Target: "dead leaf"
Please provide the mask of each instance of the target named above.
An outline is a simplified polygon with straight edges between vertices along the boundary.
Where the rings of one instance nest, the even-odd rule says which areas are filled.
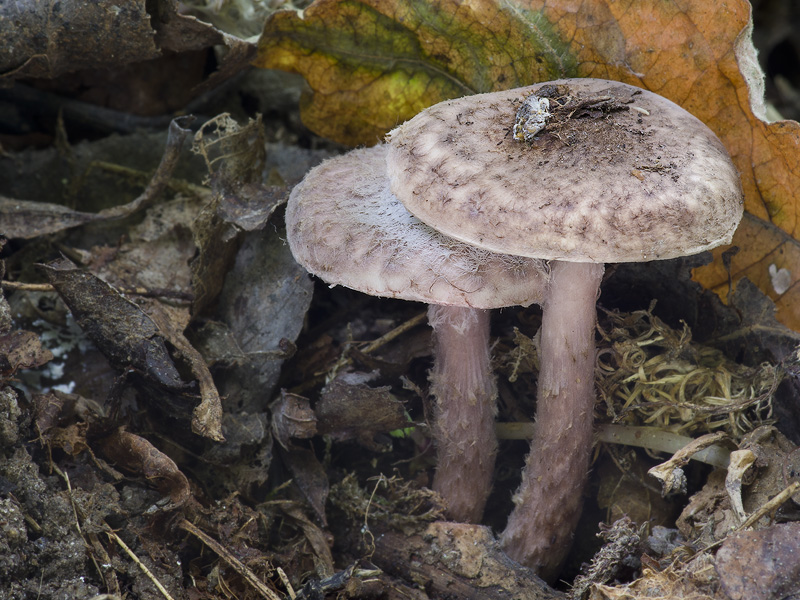
[[[690,0],[680,7],[670,3],[640,3],[633,5],[605,0],[578,2],[539,0],[508,2],[483,0],[465,5],[454,0],[401,1],[373,0],[318,0],[301,14],[286,11],[274,14],[266,23],[255,65],[301,73],[313,91],[300,102],[304,123],[321,135],[352,145],[377,143],[387,131],[431,104],[453,97],[512,88],[564,77],[593,77],[623,81],[666,96],[705,122],[724,142],[742,176],[748,217],[733,242],[748,251],[733,262],[736,279],[748,270],[757,271],[756,284],[779,301],[779,318],[789,327],[800,331],[800,301],[796,301],[800,247],[796,225],[800,184],[800,154],[796,145],[800,124],[792,121],[765,123],[760,71],[751,41],[751,5],[745,0],[735,0],[719,7],[705,0]],[[706,286],[718,288],[727,282],[717,265],[698,272],[697,279]],[[777,294],[768,275],[770,265],[790,271],[787,290]]]
[[[290,438],[308,439],[317,434],[317,418],[310,406],[308,399],[297,395],[289,393],[284,390],[278,399],[269,406],[272,414],[271,425],[274,437],[285,450],[289,450],[291,446]]]
[[[372,388],[364,383],[364,374],[356,373],[345,373],[339,375],[322,389],[319,400],[314,407],[318,421],[317,428],[319,433],[331,435],[336,440],[356,439],[368,449],[377,450],[381,447],[375,440],[375,435],[380,432],[387,432],[410,425],[403,403],[392,394],[389,386]]]
[[[299,505],[291,502],[280,502],[276,504],[283,514],[302,530],[305,537],[312,549],[316,566],[318,576],[323,577],[331,576],[334,572],[333,557],[331,552],[329,539],[322,530],[308,519]]]
[[[105,458],[119,467],[143,476],[163,494],[168,495],[174,505],[181,506],[193,497],[186,477],[179,469],[173,460],[156,448],[147,440],[137,435],[120,429],[111,435],[101,440],[97,444]]]
[[[0,211],[4,224],[4,233],[11,238],[29,239],[81,225],[97,219],[96,214],[76,211],[62,205],[51,203],[16,199],[0,196]]]
[[[780,322],[796,331],[800,331],[800,243],[800,231],[786,231],[772,222],[758,218],[746,212],[732,241],[740,250],[730,258],[731,268],[730,276],[735,282],[746,278],[757,285],[760,290],[775,303],[775,315]],[[723,249],[716,249],[714,262],[695,270],[695,278],[707,287],[725,298],[728,290],[729,275],[720,256]],[[786,196],[784,210],[800,210],[800,207],[792,207],[791,196]],[[800,135],[800,128],[796,135]]]
[[[194,404],[195,400],[190,393],[190,384],[182,379],[168,347],[168,342],[176,357],[184,359],[197,379],[200,389],[200,403],[193,408],[192,428],[195,433],[222,442],[221,421],[222,411],[219,396],[210,373],[201,356],[183,336],[182,332],[188,321],[188,312],[170,309],[157,303],[151,303],[148,308],[149,314],[123,296],[114,288],[89,272],[78,268],[66,259],[60,259],[44,266],[50,281],[69,308],[80,327],[115,368],[122,370],[132,368],[150,382]]]
[[[707,554],[702,554],[687,565],[671,565],[663,571],[657,571],[645,567],[640,578],[629,584],[614,586],[596,584],[591,588],[589,600],[728,600],[722,594],[715,591],[715,576],[706,575],[709,570],[713,573],[713,567]]]
[[[219,297],[218,318],[227,325],[243,354],[239,362],[223,374],[218,383],[220,391],[228,402],[247,412],[260,412],[273,397],[285,356],[286,344],[283,339],[294,340],[300,334],[312,297],[313,283],[304,270],[293,258],[280,230],[274,231],[270,228],[267,232],[247,232],[233,263],[224,276],[225,285]]]
[[[749,519],[754,516],[759,519],[752,525],[757,528],[771,525],[775,511],[780,515],[792,511],[791,506],[777,507],[768,514],[758,518],[760,511],[789,486],[797,478],[790,465],[797,447],[773,427],[761,426],[745,436],[739,445],[740,450],[748,450],[756,460],[744,474],[741,481],[741,500],[736,489],[731,493],[731,476],[726,479],[726,472],[720,469],[711,473],[702,489],[692,496],[677,521],[677,526],[683,536],[693,544],[707,546],[723,541],[730,533],[747,524],[742,522],[743,515]]]
[[[263,216],[259,211],[257,199],[241,192],[242,188],[248,185],[256,185],[251,181],[261,175],[264,159],[264,133],[260,118],[242,127],[227,114],[222,114],[203,125],[194,137],[192,151],[203,158],[210,177],[213,193],[211,201],[205,206],[192,226],[195,243],[199,251],[192,262],[193,288],[197,291],[192,313],[201,314],[213,305],[222,289],[226,274],[235,258],[242,236],[238,225],[240,220],[252,224],[257,229],[263,226],[272,211],[268,210],[262,221],[260,217],[253,219],[252,213]],[[226,218],[232,213],[233,219]]]
[[[762,530],[739,532],[728,537],[716,554],[716,566],[722,588],[731,600],[780,600],[800,593],[800,522],[778,524]]]
[[[37,335],[32,332],[18,330],[0,334],[0,374],[4,377],[11,377],[18,369],[27,369],[39,367],[53,359],[52,353],[42,346]]]
[[[326,504],[330,489],[328,477],[325,469],[318,459],[313,451],[307,448],[292,444],[286,451],[282,449],[281,454],[283,461],[287,466],[292,476],[292,480],[313,510],[322,525],[327,527]]]
[[[219,442],[225,441],[222,431],[222,409],[220,397],[212,376],[203,357],[182,334],[189,322],[189,311],[151,301],[148,305],[148,313],[173,348],[173,354],[187,363],[199,386],[200,396],[200,403],[192,410],[191,430],[197,434]]]
[[[184,140],[190,131],[184,127],[193,119],[182,117],[171,121],[166,146],[159,166],[145,189],[136,199],[129,203],[101,210],[97,213],[91,213],[76,211],[58,204],[42,202],[17,200],[0,196],[0,217],[4,222],[4,234],[11,238],[30,239],[38,236],[57,232],[90,222],[116,220],[125,218],[151,205],[162,193],[178,161]]]
[[[266,483],[270,477],[270,467],[273,457],[273,439],[269,425],[269,417],[267,413],[227,412],[223,415],[223,428],[226,440],[224,444],[210,445],[202,455],[202,460],[212,466],[213,476],[205,484],[209,489],[209,494],[220,498],[234,490],[241,493],[246,497],[253,497],[254,490]]]
[[[112,287],[89,272],[78,268],[67,259],[60,259],[44,266],[50,281],[69,308],[77,322],[89,338],[103,353],[115,368],[122,369],[133,367],[153,381],[171,390],[183,390],[187,385],[181,378],[170,357],[165,342],[165,336],[159,332],[157,324],[141,308],[121,295]]]

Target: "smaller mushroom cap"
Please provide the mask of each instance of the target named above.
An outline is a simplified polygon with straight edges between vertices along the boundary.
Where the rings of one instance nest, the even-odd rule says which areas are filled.
[[[413,215],[446,235],[496,252],[579,262],[637,262],[691,255],[729,242],[743,214],[743,198],[738,174],[721,142],[702,122],[674,103],[651,92],[618,82],[593,79],[565,79],[507,91],[463,97],[431,106],[390,133],[387,162],[393,192]]]
[[[291,251],[301,265],[330,284],[341,285],[373,295],[447,305],[489,309],[515,305],[528,305],[541,300],[547,274],[546,266],[539,260],[493,253],[450,238],[432,229],[411,215],[390,191],[386,165],[386,145],[380,145],[372,148],[359,149],[326,161],[309,172],[290,194],[286,212],[287,236]]]

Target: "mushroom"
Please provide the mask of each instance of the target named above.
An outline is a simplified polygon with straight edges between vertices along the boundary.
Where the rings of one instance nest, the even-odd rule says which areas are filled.
[[[702,122],[664,97],[618,82],[590,79],[567,79],[506,91],[464,97],[432,106],[389,133],[387,164],[393,193],[414,216],[443,234],[489,251],[550,260],[551,275],[542,302],[541,352],[534,437],[501,544],[511,557],[535,570],[546,579],[553,580],[567,554],[580,511],[592,444],[596,307],[605,263],[648,261],[695,254],[729,242],[742,216],[743,200],[738,174],[721,142]]]
[[[548,274],[540,260],[489,252],[444,236],[412,216],[390,191],[385,159],[387,148],[381,144],[373,148],[359,149],[329,160],[310,171],[290,194],[286,215],[288,243],[294,256],[306,269],[332,285],[341,285],[373,295],[429,303],[429,321],[435,331],[434,366],[431,375],[431,391],[437,402],[432,427],[438,455],[433,487],[445,498],[450,518],[471,523],[480,520],[491,485],[497,444],[494,431],[496,408],[496,386],[489,362],[489,308],[540,303]]]

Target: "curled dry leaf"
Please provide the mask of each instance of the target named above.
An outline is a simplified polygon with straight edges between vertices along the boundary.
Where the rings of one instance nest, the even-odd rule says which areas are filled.
[[[274,437],[285,450],[289,450],[291,445],[290,438],[308,439],[317,434],[317,418],[309,403],[308,399],[282,390],[280,397],[269,406],[272,414],[271,425]]]
[[[168,495],[174,505],[181,506],[192,498],[189,482],[185,475],[181,472],[173,460],[152,445],[149,441],[135,434],[120,429],[97,443],[98,448],[106,460],[125,470],[144,477],[164,495]]]
[[[69,308],[80,327],[116,369],[133,369],[144,377],[146,381],[194,403],[189,383],[183,381],[168,348],[168,344],[179,357],[187,361],[200,386],[200,403],[193,410],[192,428],[196,433],[217,441],[224,440],[221,430],[221,403],[210,373],[200,355],[180,333],[186,322],[178,326],[169,316],[166,308],[151,304],[151,315],[124,297],[111,286],[87,271],[81,270],[65,258],[43,266],[50,281]]]

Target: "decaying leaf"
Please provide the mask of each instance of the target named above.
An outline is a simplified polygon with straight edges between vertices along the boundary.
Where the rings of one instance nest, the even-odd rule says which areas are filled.
[[[210,480],[204,484],[209,488],[209,493],[219,497],[233,490],[241,491],[247,497],[259,486],[263,485],[270,479],[270,467],[273,457],[273,441],[269,420],[269,415],[265,413],[225,412],[223,416],[223,429],[226,439],[225,444],[215,444],[207,448],[202,457],[214,473]]]
[[[169,496],[174,506],[181,506],[192,498],[191,490],[187,478],[179,469],[173,460],[156,448],[147,440],[135,434],[119,429],[109,436],[99,441],[98,446],[104,457],[109,461],[123,469],[144,477],[163,494]]]
[[[102,407],[88,400],[76,395],[59,392],[52,392],[44,394],[36,394],[32,397],[35,415],[35,425],[41,441],[51,447],[59,448],[68,455],[76,456],[90,447],[87,438],[90,426],[90,420],[96,420],[102,413]]]
[[[325,508],[330,489],[327,472],[311,449],[297,445],[291,445],[288,450],[282,450],[281,455],[291,474],[296,486],[313,510],[320,523],[326,527],[328,523]]]
[[[357,439],[360,443],[373,450],[377,450],[380,446],[375,440],[375,434],[395,430],[409,425],[403,404],[391,393],[388,386],[375,388],[368,386],[362,373],[345,373],[339,375],[322,389],[315,411],[318,421],[317,428],[319,433],[330,435],[336,440]]]
[[[78,268],[68,259],[59,259],[44,267],[50,281],[69,308],[77,322],[86,334],[116,368],[121,369],[133,367],[158,384],[172,390],[184,390],[187,385],[181,378],[170,357],[165,342],[167,337],[158,330],[156,323],[134,303],[126,299],[112,287],[89,272]]]
[[[281,396],[270,405],[270,410],[272,414],[271,425],[274,437],[285,450],[289,450],[291,445],[290,438],[308,439],[317,434],[317,418],[309,403],[308,399],[282,390]]]
[[[224,279],[225,284],[219,297],[218,318],[226,324],[242,353],[240,359],[218,379],[219,389],[227,401],[248,412],[260,412],[272,398],[286,353],[286,340],[295,340],[302,329],[304,317],[311,303],[313,283],[293,258],[280,233],[269,228],[266,232],[257,231],[246,233],[232,265],[227,269]]]
[[[28,331],[15,330],[5,333],[0,333],[0,375],[4,377],[11,377],[18,369],[26,369],[39,367],[52,360],[53,356],[51,352],[42,346],[37,335]]]
[[[301,509],[296,503],[288,502],[281,502],[276,505],[284,515],[287,518],[302,530],[305,537],[311,547],[318,576],[323,577],[331,576],[334,572],[333,558],[326,535],[318,526],[311,522]]]
[[[77,322],[89,338],[118,370],[132,369],[144,376],[147,381],[176,394],[190,395],[190,383],[183,381],[170,353],[168,344],[178,356],[186,360],[200,385],[200,404],[193,408],[192,428],[195,432],[218,441],[224,440],[221,430],[221,408],[219,397],[210,374],[202,358],[181,334],[186,322],[170,318],[165,307],[155,304],[151,305],[149,314],[123,296],[114,288],[89,272],[78,268],[66,259],[59,259],[44,267],[50,281],[69,308]]]
[[[692,0],[681,7],[668,3],[625,4],[604,0],[570,3],[552,0],[482,1],[465,4],[450,0],[388,2],[384,0],[318,0],[301,14],[287,11],[274,14],[267,23],[259,44],[257,65],[302,73],[313,91],[300,104],[304,122],[320,134],[351,145],[376,143],[388,130],[432,104],[452,97],[511,88],[564,77],[594,77],[622,81],[665,95],[702,120],[723,140],[742,176],[748,216],[733,243],[748,250],[732,261],[735,278],[754,270],[753,281],[778,301],[781,321],[797,331],[800,327],[800,302],[794,302],[799,274],[797,218],[800,181],[800,155],[796,143],[800,125],[796,121],[765,122],[762,77],[750,38],[752,28],[750,3],[737,0],[716,8],[704,0]],[[718,260],[714,266],[698,271],[697,278],[708,288],[722,289],[729,280]],[[770,267],[788,270],[777,292],[770,275]]]
[[[28,239],[65,230],[85,223],[115,220],[127,217],[149,206],[158,198],[165,187],[177,163],[183,143],[189,132],[184,126],[188,123],[186,118],[182,117],[173,120],[170,124],[166,147],[158,168],[145,189],[136,199],[129,203],[104,209],[96,213],[91,213],[76,211],[61,205],[52,203],[11,199],[0,196],[0,215],[4,224],[4,234],[11,238]]]
[[[597,584],[591,588],[588,600],[726,600],[716,592],[717,580],[711,559],[707,554],[703,554],[686,565],[672,565],[661,571],[645,568],[641,577],[630,584],[616,586]]]

